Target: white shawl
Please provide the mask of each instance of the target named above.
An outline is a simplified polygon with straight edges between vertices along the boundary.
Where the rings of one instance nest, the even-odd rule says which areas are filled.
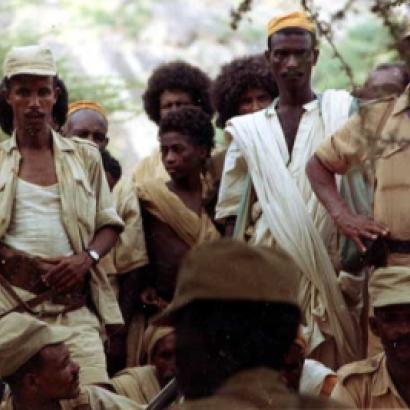
[[[330,222],[329,217],[312,192],[304,170],[307,161],[313,155],[318,143],[316,135],[308,135],[299,152],[298,170],[288,170],[289,154],[282,131],[278,133],[264,110],[253,114],[236,117],[229,122],[226,131],[234,140],[244,156],[265,219],[271,233],[277,243],[291,255],[303,273],[300,285],[300,301],[308,328],[307,340],[310,354],[325,338],[322,333],[323,328],[334,337],[342,362],[347,363],[355,360],[358,356],[359,343],[353,322],[338,285],[337,277],[320,233],[326,237],[326,227]],[[312,129],[316,134],[319,128],[323,138],[332,134],[347,120],[352,98],[347,92],[330,90],[321,95],[321,117]]]

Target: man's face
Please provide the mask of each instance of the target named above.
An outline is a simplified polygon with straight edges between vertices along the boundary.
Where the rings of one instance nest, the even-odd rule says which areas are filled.
[[[99,113],[90,109],[82,109],[71,114],[67,121],[65,128],[65,136],[70,137],[75,136],[93,141],[98,147],[100,151],[104,150],[108,143],[107,133],[108,131],[108,125],[104,117]]]
[[[238,114],[240,115],[249,114],[258,111],[267,107],[272,103],[272,98],[270,94],[266,90],[262,88],[249,88],[239,97],[238,104]]]
[[[384,97],[388,95],[397,95],[401,94],[404,90],[406,84],[404,84],[404,75],[400,69],[396,67],[376,70],[371,74],[369,78],[366,82],[364,86],[362,91],[363,95],[362,98],[367,99],[376,99]]]
[[[176,346],[175,335],[176,334],[172,333],[159,340],[156,345],[154,349],[154,353],[152,359],[152,363],[156,369],[158,379],[159,379],[161,387],[163,387],[170,381],[175,377],[176,370],[175,359],[175,352]]]
[[[312,39],[309,33],[301,34],[287,34],[278,32],[272,35],[270,42],[271,48],[266,52],[266,56],[270,64],[273,75],[279,88],[294,90],[299,88],[310,82],[312,68],[316,63],[318,55],[318,51],[313,48]]]
[[[42,364],[41,368],[36,372],[34,377],[35,381],[35,385],[39,395],[48,401],[72,399],[76,398],[79,394],[80,390],[79,383],[79,366],[71,360],[67,346],[63,343],[54,345],[50,345],[46,347],[40,352]]]
[[[48,76],[22,75],[18,75],[10,78],[10,88],[6,96],[7,103],[11,106],[13,113],[14,128],[29,135],[35,135],[39,132],[47,128],[48,124],[52,124],[52,111],[57,99],[59,89],[54,86],[53,77]]]
[[[195,172],[200,172],[202,168],[202,165],[207,156],[206,148],[200,147],[192,143],[190,138],[178,132],[171,131],[161,134],[159,138],[163,164],[168,173],[173,180],[183,179]]]
[[[388,359],[394,363],[410,365],[410,304],[405,304],[401,305],[391,305],[375,309],[374,317],[370,318],[370,325],[373,332],[376,336],[380,337],[382,343]]]
[[[160,113],[160,119],[163,119],[169,112],[174,111],[182,107],[188,106],[193,107],[194,103],[191,96],[187,92],[180,90],[166,90],[161,94],[159,103]]]

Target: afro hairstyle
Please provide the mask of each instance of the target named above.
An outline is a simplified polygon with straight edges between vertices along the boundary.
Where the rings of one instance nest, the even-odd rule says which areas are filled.
[[[206,113],[212,116],[214,111],[212,105],[210,95],[211,80],[201,69],[182,61],[175,61],[168,63],[162,64],[155,69],[149,78],[147,87],[143,95],[143,102],[145,111],[151,120],[158,124],[160,121],[160,97],[163,92],[167,90],[180,90],[188,93],[191,97],[195,105],[199,107]]]
[[[260,88],[265,90],[271,95],[273,100],[278,94],[278,90],[267,60],[263,55],[254,55],[236,59],[222,67],[220,72],[213,83],[211,94],[214,105],[217,113],[216,124],[219,128],[223,128],[228,120],[238,114],[238,108],[239,100],[242,94],[249,89],[254,88]]]
[[[159,137],[163,134],[169,132],[177,132],[187,136],[194,145],[205,147],[207,150],[209,156],[214,146],[214,129],[209,115],[197,107],[181,107],[179,110],[169,112],[160,122],[159,127]]]

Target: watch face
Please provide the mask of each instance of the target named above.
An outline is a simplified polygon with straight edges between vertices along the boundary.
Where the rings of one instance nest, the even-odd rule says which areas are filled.
[[[91,257],[94,261],[98,262],[100,258],[98,253],[97,252],[93,250],[89,250],[88,252]]]

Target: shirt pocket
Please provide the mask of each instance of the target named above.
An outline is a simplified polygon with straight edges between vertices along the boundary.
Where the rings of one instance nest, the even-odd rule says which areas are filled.
[[[79,224],[87,232],[87,236],[91,237],[94,235],[96,215],[96,198],[95,194],[90,185],[88,181],[84,179],[77,179],[75,186],[76,190],[75,195],[75,206]]]

